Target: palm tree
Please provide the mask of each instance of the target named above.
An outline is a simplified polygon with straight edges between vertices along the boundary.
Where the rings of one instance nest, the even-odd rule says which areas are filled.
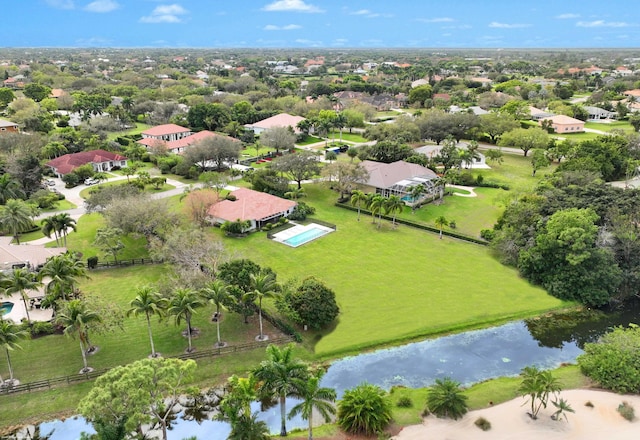
[[[293,345],[289,344],[283,348],[273,345],[269,345],[266,350],[267,356],[267,360],[261,362],[261,364],[253,371],[253,375],[260,381],[260,387],[259,394],[262,396],[270,396],[277,395],[279,399],[281,416],[281,429],[280,436],[287,436],[286,423],[286,397],[291,396],[297,396],[300,394],[295,380],[306,379],[308,372],[307,366],[301,361],[293,357]]]
[[[423,184],[420,184],[413,186],[410,188],[409,195],[411,197],[412,203],[412,213],[416,211],[415,210],[418,201],[423,194],[425,190],[425,188]]]
[[[204,301],[197,293],[195,290],[188,288],[179,288],[174,291],[173,297],[170,299],[167,314],[174,316],[176,325],[180,325],[183,318],[187,325],[188,348],[187,352],[193,352],[192,341],[192,335],[191,318],[196,309],[204,306]]]
[[[529,415],[533,420],[537,419],[537,415],[542,407],[546,408],[550,394],[557,394],[561,389],[560,385],[557,379],[552,376],[551,372],[539,369],[533,366],[527,366],[521,372],[522,381],[518,391],[523,397],[527,397],[531,405],[531,411]]]
[[[85,373],[91,371],[87,364],[86,353],[88,349],[88,332],[87,325],[93,322],[99,322],[102,320],[100,316],[97,312],[88,309],[85,303],[78,299],[74,299],[66,302],[56,317],[56,323],[60,325],[64,328],[64,334],[72,337],[76,334],[78,335],[83,361],[83,368],[80,373]]]
[[[358,221],[360,221],[361,206],[362,204],[367,202],[368,195],[363,192],[364,191],[358,190],[354,190],[352,193],[351,197],[350,202],[352,206],[357,206],[358,210],[357,222]]]
[[[55,216],[51,216],[44,219],[41,223],[41,231],[46,237],[50,238],[53,232],[55,239],[57,248],[60,244],[59,239],[56,220],[55,221]]]
[[[226,440],[267,440],[271,439],[268,426],[264,421],[257,420],[258,412],[252,414],[246,415],[243,414],[235,416],[233,421],[231,423],[232,429]]]
[[[217,330],[217,340],[216,347],[223,347],[227,344],[221,341],[220,330],[221,310],[225,309],[225,305],[233,300],[233,297],[230,292],[229,287],[222,279],[216,279],[209,286],[202,289],[201,292],[202,296],[209,302],[216,306],[215,319]]]
[[[575,411],[564,398],[560,398],[551,402],[555,406],[556,410],[551,417],[553,419],[557,421],[561,420],[562,415],[567,422],[568,420],[566,412],[574,413]]]
[[[3,320],[0,317],[0,346],[4,347],[6,352],[9,371],[10,378],[7,382],[10,386],[14,384],[14,376],[10,356],[10,351],[12,350],[21,348],[17,342],[19,339],[23,339],[29,336],[28,332],[12,322]],[[0,385],[4,383],[0,376]]]
[[[0,227],[12,234],[17,244],[19,244],[19,234],[31,228],[33,224],[33,219],[37,214],[37,208],[21,200],[15,199],[9,199],[4,206],[0,206]]]
[[[27,305],[28,296],[27,291],[34,290],[43,284],[37,280],[35,274],[26,268],[14,268],[6,277],[3,281],[3,285],[6,285],[5,294],[10,295],[16,293],[20,293],[25,309],[28,324],[30,325],[31,323],[29,312],[29,308]]]
[[[392,214],[392,223],[394,227],[397,226],[395,222],[397,213],[401,213],[404,209],[405,205],[403,201],[399,196],[395,195],[391,195],[385,200],[384,209],[387,214]]]
[[[67,299],[66,295],[67,291],[71,294],[74,290],[78,277],[87,277],[85,268],[81,261],[71,254],[68,253],[48,258],[41,270],[37,273],[40,281],[48,280],[45,291],[52,303],[55,303],[61,296],[63,300]]]
[[[435,384],[429,389],[427,397],[427,410],[439,417],[450,417],[456,420],[464,415],[468,410],[467,402],[468,398],[462,391],[458,382],[454,381],[451,378],[447,377],[443,379],[436,379]]]
[[[0,205],[4,205],[8,200],[13,199],[20,199],[24,197],[24,192],[19,182],[13,178],[10,174],[7,173],[0,175]]]
[[[381,223],[381,219],[382,211],[385,205],[385,197],[379,194],[377,194],[371,198],[369,204],[369,208],[372,213],[375,223],[375,215],[377,214],[379,215],[378,228],[380,227]]]
[[[214,417],[219,420],[229,422],[232,429],[228,439],[243,440],[268,440],[270,437],[266,423],[257,420],[257,413],[251,413],[251,403],[258,399],[257,392],[258,384],[256,378],[251,374],[246,378],[242,378],[235,375],[231,376],[228,381],[227,393],[220,403],[219,408],[219,413]]]
[[[265,339],[265,335],[263,334],[262,313],[262,300],[265,298],[272,298],[276,296],[279,288],[276,281],[275,274],[272,272],[262,272],[250,275],[251,290],[245,294],[249,302],[258,300],[259,324],[260,333],[257,339],[261,341]]]
[[[136,296],[130,303],[130,309],[126,312],[127,316],[144,314],[146,318],[151,349],[151,357],[154,358],[159,355],[155,350],[150,319],[152,315],[163,316],[168,303],[167,299],[160,296],[160,294],[152,287],[148,285],[136,288]]]
[[[69,229],[76,231],[76,221],[67,213],[61,213],[53,216],[56,224],[58,235],[64,238],[64,246],[67,247],[67,234]]]
[[[441,215],[434,220],[435,225],[439,228],[439,238],[442,239],[443,233],[443,227],[447,225],[448,221],[445,217]]]
[[[313,440],[313,433],[312,431],[313,423],[312,417],[315,410],[324,418],[325,423],[329,422],[332,416],[337,412],[332,402],[336,400],[336,390],[326,387],[320,387],[321,380],[325,373],[324,369],[318,369],[305,380],[300,378],[295,380],[301,402],[293,407],[289,414],[289,419],[300,413],[303,419],[308,420],[308,439]]]
[[[284,193],[284,197],[292,200],[296,200],[300,197],[304,196],[305,194],[304,188],[296,188]]]
[[[343,130],[346,125],[347,121],[347,119],[345,115],[341,113],[338,113],[333,121],[333,125],[334,127],[339,129],[340,133],[340,141],[342,144],[342,136]]]

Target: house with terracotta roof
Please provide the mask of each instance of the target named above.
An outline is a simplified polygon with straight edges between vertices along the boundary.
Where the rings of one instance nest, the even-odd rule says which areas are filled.
[[[401,161],[397,161],[389,164],[375,161],[365,160],[360,165],[368,172],[368,179],[362,183],[364,192],[373,192],[381,194],[386,197],[392,195],[396,195],[401,197],[405,203],[409,204],[412,200],[408,197],[414,187],[418,185],[423,185],[425,195],[432,195],[439,191],[440,186],[437,182],[437,174],[430,169],[417,164]]]
[[[109,171],[116,167],[122,168],[127,166],[127,158],[119,154],[98,149],[100,150],[87,151],[63,155],[48,162],[45,165],[51,168],[58,177],[61,177],[72,172],[77,168],[83,165],[91,164],[96,172],[104,172]]]
[[[207,130],[205,130],[180,138],[176,140],[168,141],[152,137],[143,138],[137,142],[149,149],[161,145],[165,146],[168,152],[176,154],[181,154],[190,146],[201,140],[211,137],[224,136]],[[226,136],[236,142],[240,142],[239,140]]]
[[[18,124],[5,120],[0,119],[0,134],[9,133],[17,133],[19,132],[19,128]]]
[[[639,101],[640,99],[640,89],[633,89],[631,90],[627,90],[623,92],[623,95],[628,98],[632,101]]]
[[[553,129],[555,133],[575,133],[584,132],[585,125],[584,121],[579,120],[565,115],[555,115],[542,119],[538,121],[541,126],[544,121],[550,121]]]
[[[300,121],[305,120],[305,118],[300,116],[295,116],[285,113],[282,113],[251,124],[244,124],[245,128],[252,130],[257,135],[268,129],[276,127],[291,127],[295,133],[299,133],[301,131],[296,127]]]
[[[164,124],[162,125],[156,126],[142,132],[141,133],[143,139],[150,138],[159,140],[164,141],[173,141],[181,139],[191,135],[192,133],[190,129],[180,126],[176,124]]]
[[[251,226],[248,230],[254,230],[262,228],[265,224],[277,222],[280,218],[289,216],[297,206],[297,202],[281,198],[273,195],[244,188],[240,188],[231,192],[230,195],[234,196],[236,200],[231,200],[225,199],[211,206],[208,211],[208,219],[211,224],[218,225],[239,220],[244,221],[250,221]]]

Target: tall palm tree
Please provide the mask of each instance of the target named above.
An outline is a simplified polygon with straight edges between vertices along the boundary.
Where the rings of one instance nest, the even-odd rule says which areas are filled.
[[[378,228],[380,228],[382,211],[385,205],[385,197],[379,194],[377,194],[371,198],[368,206],[373,216],[374,222],[375,224],[375,216],[379,214]]]
[[[28,296],[27,291],[34,290],[43,284],[37,280],[35,274],[26,268],[15,268],[9,273],[3,281],[3,285],[5,286],[5,294],[10,295],[16,293],[20,293],[25,309],[28,324],[30,325],[31,323],[29,312],[29,308],[27,305]]]
[[[198,295],[196,291],[190,288],[179,288],[175,290],[173,295],[169,301],[167,312],[170,315],[174,316],[176,325],[180,325],[183,319],[187,325],[188,348],[187,352],[193,352],[192,341],[192,334],[191,319],[196,309],[204,306],[204,300]]]
[[[54,304],[60,298],[67,300],[67,293],[73,293],[78,278],[83,277],[87,277],[85,268],[81,261],[69,253],[55,256],[48,258],[41,270],[37,273],[40,281],[48,280],[45,290],[50,302]]]
[[[233,300],[229,287],[223,280],[217,279],[200,291],[204,299],[216,306],[215,319],[217,331],[217,340],[216,347],[223,347],[227,344],[221,341],[220,330],[221,310],[225,309],[225,305]]]
[[[405,205],[403,201],[399,196],[395,195],[391,195],[385,200],[384,209],[387,214],[392,214],[392,223],[395,228],[396,225],[395,221],[397,214],[403,211]]]
[[[291,409],[289,415],[289,419],[300,413],[302,418],[308,421],[308,439],[313,440],[313,415],[314,411],[318,412],[324,419],[326,424],[337,411],[332,403],[336,400],[336,392],[334,389],[320,386],[321,380],[325,373],[324,369],[318,369],[306,379],[295,379],[296,384],[299,394],[298,396],[302,401]]]
[[[24,192],[19,182],[13,178],[10,174],[7,173],[0,175],[0,205],[4,205],[8,200],[13,199],[20,199],[24,197]]]
[[[275,274],[272,272],[262,272],[250,275],[251,290],[245,294],[248,300],[253,301],[258,300],[259,324],[260,333],[257,339],[261,341],[265,339],[263,332],[262,315],[262,300],[265,298],[272,298],[276,296],[279,288],[276,281]]]
[[[62,213],[54,215],[54,217],[58,235],[64,238],[64,246],[67,247],[67,235],[69,229],[76,231],[76,221],[67,213]]]
[[[350,202],[352,206],[357,206],[358,212],[357,221],[360,221],[361,206],[367,202],[367,194],[360,190],[354,190],[351,195],[351,197]]]
[[[253,375],[260,381],[260,385],[259,394],[263,396],[270,396],[277,395],[279,399],[281,416],[281,436],[287,436],[286,423],[286,397],[301,395],[295,379],[306,379],[308,374],[308,367],[300,360],[295,358],[293,354],[293,345],[289,344],[281,348],[274,345],[269,345],[266,350],[267,356],[267,360],[261,362],[259,366],[253,371]]]
[[[5,230],[11,233],[18,245],[19,243],[19,234],[31,228],[33,224],[33,218],[38,214],[38,209],[34,206],[22,200],[14,199],[9,199],[4,206],[0,206],[0,227]]]
[[[435,225],[439,228],[439,238],[442,239],[443,233],[443,227],[447,225],[448,221],[445,217],[441,215],[434,220]]]
[[[87,325],[93,322],[100,322],[102,319],[98,313],[87,308],[86,304],[79,299],[74,299],[66,302],[57,315],[55,321],[64,328],[64,334],[71,337],[77,334],[79,339],[83,362],[83,368],[80,373],[88,372],[92,370],[88,367],[86,354],[88,349],[88,332]]]
[[[417,184],[419,185],[412,186],[410,189],[409,194],[411,198],[412,202],[412,213],[416,211],[415,210],[418,201],[424,192],[425,188],[423,184]]]
[[[0,317],[0,345],[5,348],[10,376],[7,382],[12,385],[14,384],[14,376],[10,356],[10,351],[12,350],[21,348],[17,343],[19,339],[23,339],[29,336],[28,332],[12,322],[3,320]],[[4,383],[0,376],[0,384]]]
[[[46,237],[50,238],[53,232],[56,243],[56,247],[59,247],[60,243],[58,233],[57,224],[55,216],[50,216],[41,221],[41,231]]]
[[[341,113],[337,113],[335,118],[333,121],[333,125],[334,127],[339,129],[340,135],[340,141],[342,144],[342,138],[343,130],[346,125],[347,121],[347,119],[345,115]]]
[[[167,299],[162,297],[153,287],[146,285],[137,288],[135,292],[136,296],[130,303],[130,309],[126,312],[127,316],[144,314],[146,318],[151,349],[151,358],[159,357],[157,352],[156,354],[153,338],[151,324],[150,320],[152,315],[163,316],[168,304]]]

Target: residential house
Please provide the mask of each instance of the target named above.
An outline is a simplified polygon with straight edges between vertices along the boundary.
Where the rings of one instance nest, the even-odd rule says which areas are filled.
[[[550,121],[553,129],[555,133],[575,133],[584,132],[585,122],[565,115],[555,115],[542,119],[538,121],[541,126],[544,121]]]
[[[186,137],[191,135],[192,133],[190,129],[174,124],[164,124],[162,125],[156,126],[142,132],[141,134],[143,139],[150,138],[165,141],[175,141]]]
[[[411,83],[411,88],[415,88],[419,86],[426,85],[430,84],[428,79],[422,78],[417,80],[416,80]]]
[[[207,130],[204,130],[179,139],[170,141],[166,141],[161,139],[149,137],[139,140],[138,143],[144,146],[148,149],[161,145],[165,146],[168,152],[176,154],[181,154],[190,146],[200,141],[209,137],[224,136]],[[240,142],[239,140],[229,137],[232,141]]]
[[[618,116],[616,112],[608,111],[604,109],[598,107],[590,106],[584,106],[583,108],[589,113],[588,120],[614,119]]]
[[[529,106],[530,115],[532,120],[537,121],[541,121],[539,120],[550,118],[548,117],[554,116],[554,114],[534,107],[533,106]]]
[[[228,221],[232,222],[238,220],[251,222],[249,230],[254,230],[262,228],[265,224],[277,222],[280,218],[289,216],[297,206],[297,202],[285,199],[272,195],[245,188],[240,188],[231,192],[230,195],[234,196],[236,200],[230,200],[226,199],[212,205],[208,211],[208,217],[210,222],[215,225],[221,225]]]
[[[623,95],[628,98],[629,98],[630,101],[640,101],[640,89],[631,89],[633,90],[628,90],[623,92]]]
[[[282,113],[251,124],[244,124],[246,129],[253,130],[256,135],[258,135],[264,131],[276,127],[291,127],[295,133],[299,133],[301,131],[296,127],[300,121],[305,120],[305,117],[291,115],[286,113]]]
[[[389,164],[375,161],[366,160],[361,162],[361,166],[368,172],[368,180],[362,184],[365,191],[379,193],[386,197],[392,195],[396,195],[402,198],[405,203],[409,204],[413,201],[409,195],[413,187],[421,184],[425,189],[424,193],[427,195],[434,195],[439,189],[436,181],[437,177],[436,173],[430,169],[417,164],[401,161],[397,161]]]
[[[19,132],[19,128],[18,124],[5,120],[0,119],[0,133],[17,133]]]
[[[625,66],[619,66],[612,72],[614,76],[619,77],[625,77],[633,75],[634,73],[633,71]]]
[[[50,248],[43,245],[25,244],[16,245],[11,243],[13,237],[5,236],[0,238],[0,272],[10,271],[15,268],[21,268],[25,267],[33,269],[43,266],[48,258],[65,253],[67,249],[63,247]]]
[[[469,162],[464,162],[460,165],[468,169],[472,168],[475,169],[491,169],[486,163],[486,156],[480,152],[476,150],[477,156],[476,158]],[[426,145],[426,146],[415,148],[414,152],[420,153],[426,155],[430,159],[439,155],[443,147],[442,145]],[[468,144],[466,142],[462,142],[458,145],[460,150],[466,150]]]
[[[87,151],[63,155],[48,162],[45,165],[51,168],[58,177],[61,177],[72,172],[79,167],[87,164],[91,164],[95,172],[103,172],[110,171],[115,168],[122,168],[127,166],[127,158],[119,154],[99,149],[97,150]]]

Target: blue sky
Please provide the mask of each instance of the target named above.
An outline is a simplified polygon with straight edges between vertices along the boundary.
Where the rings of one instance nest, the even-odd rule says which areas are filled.
[[[531,48],[640,47],[640,9],[636,0],[540,0],[534,1],[512,0],[342,0],[27,0],[13,3],[0,31],[0,47],[187,47],[210,48],[261,47],[271,48],[308,47],[336,48],[401,47],[450,48]]]

